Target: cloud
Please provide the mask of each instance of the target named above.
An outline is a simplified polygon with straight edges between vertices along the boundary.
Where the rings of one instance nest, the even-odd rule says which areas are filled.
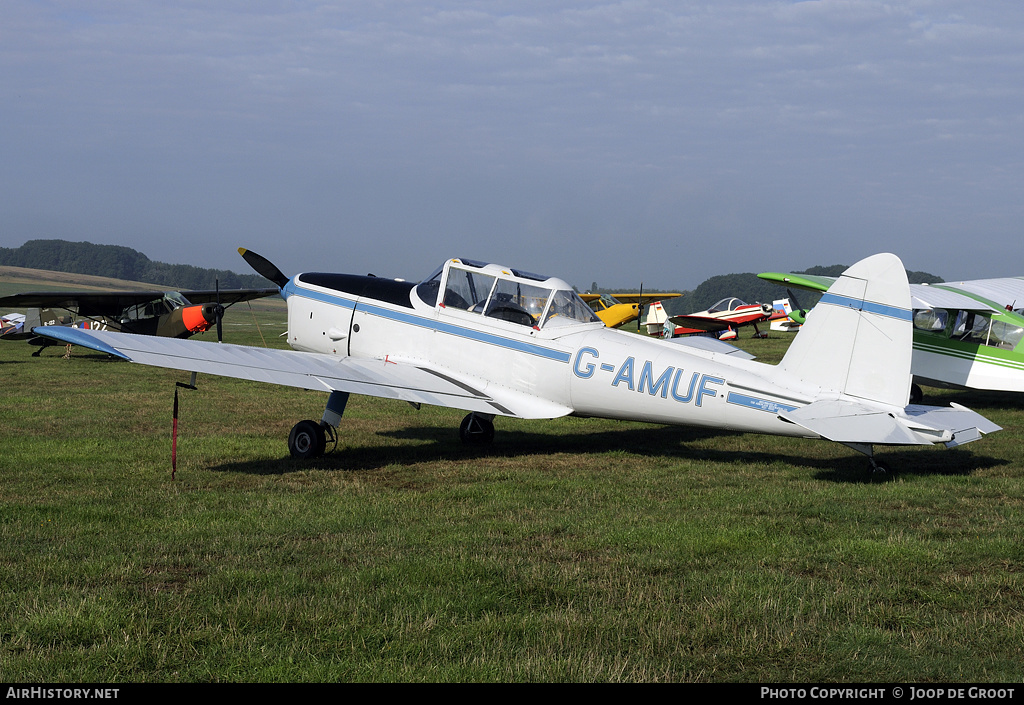
[[[157,259],[244,269],[233,249],[241,244],[263,252],[287,269],[350,267],[414,278],[450,255],[497,259],[578,282],[631,283],[642,265],[655,287],[692,287],[711,274],[849,262],[883,248],[897,251],[910,267],[958,278],[993,275],[990,256],[1011,245],[1020,220],[1022,11],[1016,3],[815,1],[805,2],[350,2],[173,3],[33,2],[14,0],[0,8],[0,93],[5,129],[0,225],[5,247],[40,235],[130,245]],[[968,238],[977,257],[949,257]],[[625,241],[636,259],[618,256]]]

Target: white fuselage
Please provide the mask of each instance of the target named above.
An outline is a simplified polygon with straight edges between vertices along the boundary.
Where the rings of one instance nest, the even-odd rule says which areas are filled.
[[[818,391],[782,374],[777,367],[712,352],[690,350],[673,343],[604,327],[599,323],[549,321],[542,328],[486,317],[479,313],[423,302],[412,288],[408,291],[409,305],[356,295],[309,283],[300,274],[283,291],[288,303],[288,341],[296,350],[428,366],[500,399],[502,390],[543,399],[572,409],[575,415],[686,425],[804,437],[819,436],[777,417],[779,410],[791,410],[813,402]]]

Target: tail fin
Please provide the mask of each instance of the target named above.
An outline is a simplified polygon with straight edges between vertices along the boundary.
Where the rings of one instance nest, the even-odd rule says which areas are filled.
[[[912,318],[910,291],[903,263],[896,255],[884,253],[866,258],[847,269],[828,290],[813,309],[779,365],[784,370],[808,383],[856,397],[903,408],[908,404],[911,386]]]
[[[25,333],[30,332],[35,327],[42,325],[41,316],[41,309],[37,308],[31,308],[26,310],[25,321],[24,319],[23,330]]]
[[[665,311],[661,301],[656,301],[651,303],[648,309],[648,314],[644,322],[647,327],[648,334],[652,335],[656,335],[661,333],[668,319],[667,313]]]

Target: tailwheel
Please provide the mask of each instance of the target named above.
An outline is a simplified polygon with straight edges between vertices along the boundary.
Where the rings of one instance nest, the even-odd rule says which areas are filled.
[[[290,432],[288,443],[289,450],[292,457],[298,459],[310,459],[318,457],[323,454],[326,446],[326,434],[324,428],[318,423],[311,420],[304,420],[297,423]]]
[[[870,480],[874,482],[884,482],[893,479],[896,474],[887,464],[874,460],[874,458],[869,458],[870,462],[868,470]]]
[[[494,437],[494,426],[490,417],[474,413],[470,413],[462,421],[460,427],[460,438],[464,444],[486,444],[492,442]]]

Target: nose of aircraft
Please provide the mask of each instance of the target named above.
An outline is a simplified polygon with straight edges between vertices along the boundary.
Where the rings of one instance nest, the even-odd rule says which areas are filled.
[[[182,320],[187,330],[193,333],[205,332],[216,323],[218,314],[218,305],[214,303],[208,303],[206,304],[189,306],[182,309]]]

